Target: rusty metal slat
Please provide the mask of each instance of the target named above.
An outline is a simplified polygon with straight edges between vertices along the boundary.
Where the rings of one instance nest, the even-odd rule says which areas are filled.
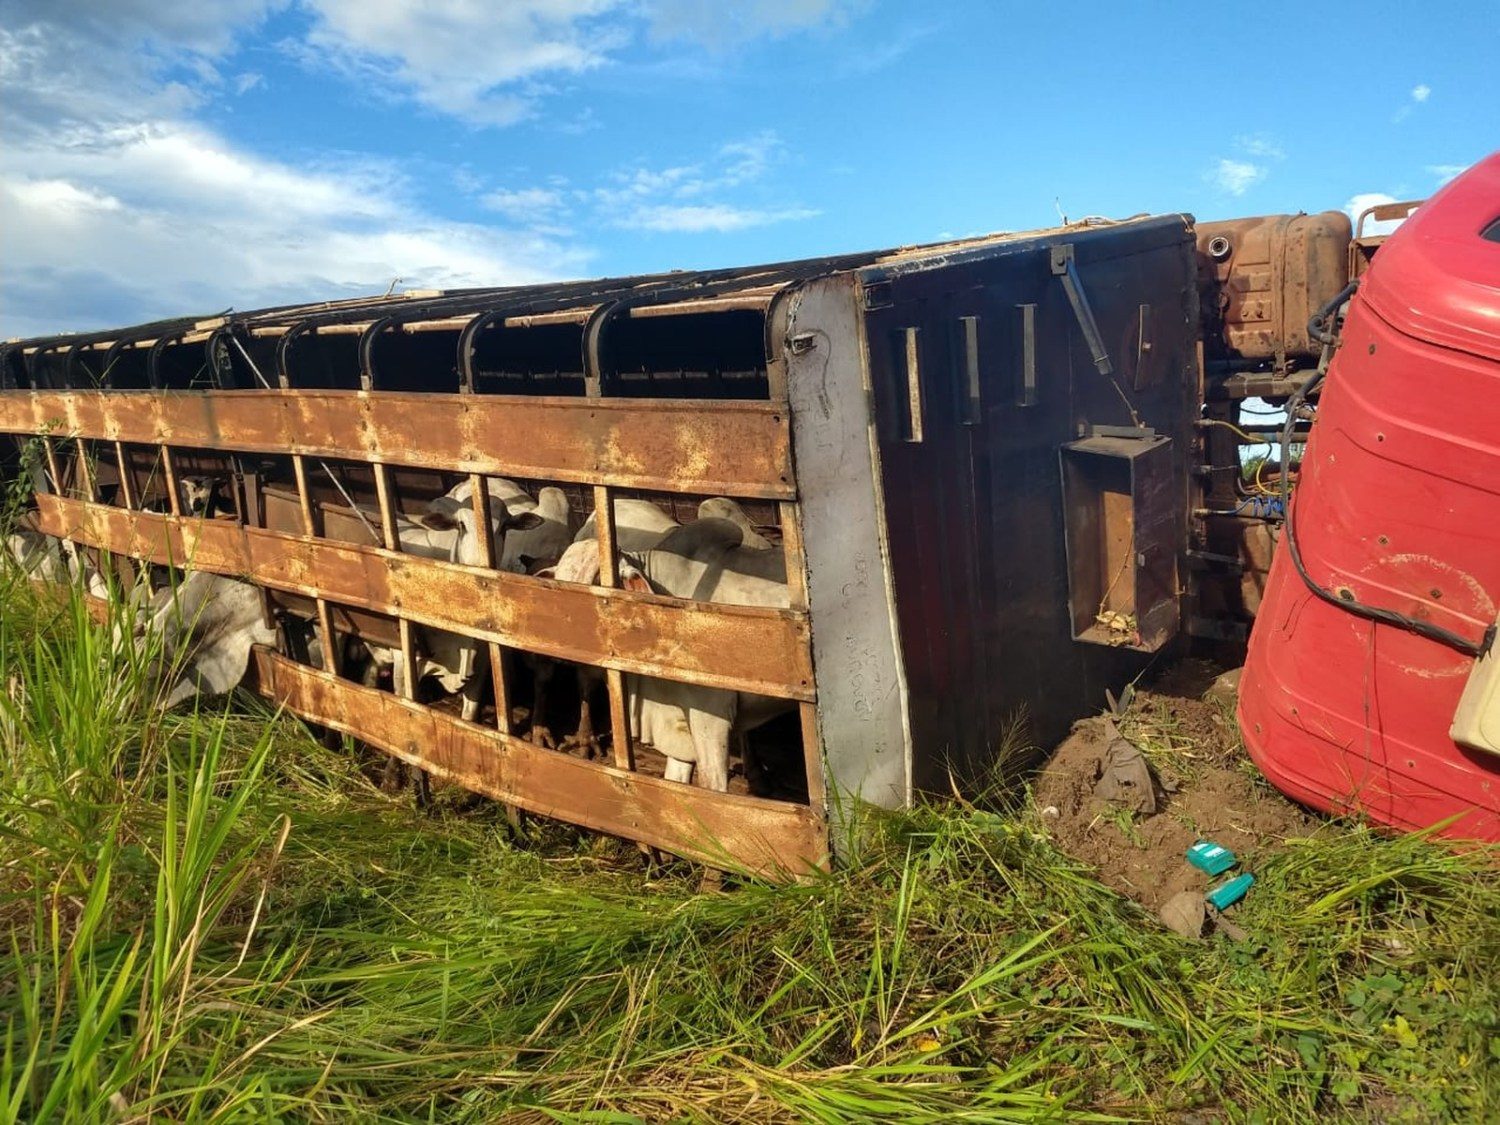
[[[337,637],[333,625],[331,610],[326,599],[320,596],[316,600],[317,629],[322,649],[323,666],[335,672],[339,670]],[[293,464],[304,535],[310,538],[316,536],[317,529],[311,505],[304,459],[300,456],[293,456]],[[176,502],[177,488],[174,480],[172,487],[174,501],[172,508],[174,516],[181,514]],[[162,450],[165,459],[170,451],[163,445]]]
[[[779,517],[782,534],[782,549],[785,559],[790,603],[793,608],[805,611],[809,609],[805,551],[802,530],[800,505],[784,501],[779,507]],[[822,811],[826,808],[826,783],[818,712],[815,703],[799,703],[799,720],[806,780],[811,808]]]
[[[171,448],[163,443],[160,449],[165,485],[168,497],[170,511],[175,516],[181,516],[181,495],[178,485],[178,476],[175,469]]]
[[[305,538],[222,520],[187,519],[98,505],[44,494],[37,497],[40,531],[160,563],[185,565],[251,580],[268,587],[414,621],[440,629],[580,663],[805,702],[814,700],[807,614],[798,611],[716,605],[494,572],[391,552],[377,547]]]
[[[386,392],[289,390],[177,392],[15,391],[0,393],[0,432],[59,434],[116,441],[269,454],[288,454],[394,464],[467,473],[767,499],[790,499],[795,495],[790,456],[790,433],[785,408],[774,403],[417,394]]]
[[[121,492],[121,499],[124,507],[133,509],[138,506],[132,466],[128,462],[123,443],[116,441],[114,445]]]
[[[486,646],[496,715],[496,728],[503,733],[510,733],[510,704],[505,675],[505,653],[502,646],[493,641]],[[486,529],[493,527],[491,499],[486,479],[481,474],[470,474],[471,502],[477,528]],[[488,531],[481,531],[478,536],[481,566],[492,569],[497,561],[494,556],[494,541]]]
[[[84,496],[88,501],[97,502],[98,498],[98,492],[94,462],[85,439],[76,440],[78,471]]]
[[[381,691],[356,685],[298,664],[264,648],[254,650],[261,692],[311,721],[356,736],[438,776],[527,811],[616,835],[718,866],[733,866],[774,878],[789,878],[828,866],[827,829],[822,819],[806,806],[709,791],[588,762],[539,747]]]
[[[606,486],[596,486],[593,490],[596,534],[600,564],[599,582],[603,588],[613,590],[619,588],[619,571],[616,553],[616,531],[611,490]],[[634,756],[628,723],[625,687],[622,674],[616,669],[610,669],[605,673],[610,712],[612,757],[616,768],[628,771],[634,769]]]

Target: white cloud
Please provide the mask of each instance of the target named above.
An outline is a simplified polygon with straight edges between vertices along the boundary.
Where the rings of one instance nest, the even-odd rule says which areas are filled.
[[[1258,133],[1251,135],[1242,135],[1235,138],[1235,146],[1239,151],[1248,156],[1266,159],[1281,160],[1285,158],[1285,152],[1277,141],[1267,133]]]
[[[719,181],[724,186],[733,186],[762,178],[772,165],[785,159],[785,147],[779,136],[773,131],[767,130],[744,140],[727,143],[721,146],[718,155],[725,165]]]
[[[622,216],[615,224],[626,229],[684,233],[729,232],[787,221],[811,218],[819,213],[815,210],[800,208],[787,208],[779,210],[766,210],[736,207],[724,204],[707,205],[651,205],[638,208]]]
[[[0,226],[7,231],[0,309],[6,335],[58,331],[99,324],[102,315],[122,322],[231,306],[246,307],[383,289],[397,275],[412,286],[441,288],[526,282],[580,271],[588,260],[583,250],[529,229],[504,229],[435,218],[408,204],[401,196],[399,177],[360,164],[306,171],[237,151],[210,133],[177,123],[157,123],[99,138],[76,150],[8,152],[0,178]]]
[[[0,227],[5,233],[0,265],[0,335],[35,334],[149,319],[157,316],[384,290],[395,275],[423,288],[516,283],[582,271],[588,260],[584,249],[539,230],[481,225],[437,218],[412,202],[401,170],[379,161],[323,156],[273,160],[242,149],[190,116],[215,81],[214,64],[229,44],[219,20],[258,18],[265,4],[209,3],[191,12],[165,7],[153,26],[146,4],[106,0],[66,26],[33,17],[0,28],[0,102],[6,106],[0,150]],[[163,64],[196,74],[199,87],[161,78]],[[179,67],[188,57],[203,57],[208,68]],[[148,52],[132,48],[145,39],[156,45]]]
[[[1206,175],[1207,180],[1221,191],[1237,197],[1242,196],[1251,188],[1264,180],[1268,174],[1264,167],[1251,162],[1221,157]]]
[[[726,232],[813,217],[819,212],[774,197],[774,184],[766,184],[770,172],[788,158],[785,146],[775,131],[764,131],[751,137],[722,144],[710,160],[656,169],[640,166],[616,172],[608,184],[585,194],[600,223],[622,229],[685,233]],[[752,201],[732,201],[725,197],[749,189],[757,198]]]
[[[1408,119],[1417,107],[1427,102],[1432,92],[1430,86],[1423,84],[1419,84],[1411,89],[1409,96],[1409,100],[1397,109],[1392,118],[1392,122],[1398,124]]]
[[[1467,169],[1470,165],[1464,164],[1436,164],[1426,166],[1426,171],[1435,177],[1440,185],[1448,182]]]
[[[147,43],[159,49],[192,52],[208,56],[219,55],[230,47],[236,34],[244,28],[258,23],[273,11],[287,6],[291,0],[9,0],[7,24],[14,29],[45,22],[65,34],[103,35],[113,40],[115,57],[136,43]],[[90,64],[111,65],[110,55],[89,58]]]
[[[480,196],[479,203],[485,208],[520,222],[548,220],[564,208],[564,200],[561,191],[549,188],[528,188],[515,190],[500,189],[488,192]]]
[[[306,42],[314,60],[336,66],[352,81],[387,94],[392,83],[424,106],[484,125],[507,125],[527,115],[531,105],[522,84],[548,74],[574,74],[602,65],[612,51],[628,41],[627,31],[619,22],[600,18],[620,8],[622,0],[506,0],[498,5],[487,0],[428,0],[420,5],[397,0],[306,0],[315,20]]]
[[[776,37],[825,26],[840,27],[868,5],[864,0],[741,0],[731,5],[718,0],[649,0],[646,10],[652,36],[659,39],[690,39],[717,49],[762,36]]]
[[[233,66],[236,36],[294,0],[11,0],[0,36],[0,231],[0,336],[38,334],[146,320],[159,316],[382,291],[397,275],[417,288],[513,284],[585,272],[591,254],[563,224],[574,213],[591,224],[645,231],[720,232],[808,217],[814,212],[780,195],[770,172],[789,158],[778,136],[769,132],[729,141],[699,161],[625,169],[595,186],[485,184],[469,167],[450,170],[456,184],[496,216],[493,224],[442,218],[417,203],[401,167],[384,161],[320,151],[269,158],[244,148],[195,118],[206,101],[254,90],[261,76]],[[312,16],[317,56],[389,95],[393,85],[427,106],[478,122],[500,122],[527,113],[543,79],[604,64],[644,18],[633,0],[516,0],[499,6],[475,0],[442,0],[421,7],[388,0],[296,0]],[[830,18],[845,5],[754,4],[767,33]]]
[[[560,0],[436,0],[300,0],[314,21],[306,41],[289,44],[292,51],[313,66],[331,66],[378,96],[405,95],[428,108],[483,126],[507,126],[532,114],[543,83],[605,66],[639,35],[642,21],[657,40],[689,39],[701,44],[718,45],[844,23],[864,0],[743,0],[733,6],[710,0]],[[587,113],[563,128],[581,133],[594,125]]]

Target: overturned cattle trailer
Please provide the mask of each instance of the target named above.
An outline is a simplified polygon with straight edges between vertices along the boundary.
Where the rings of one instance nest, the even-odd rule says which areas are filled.
[[[89,555],[210,571],[256,584],[279,643],[255,652],[253,683],[298,714],[505,803],[713,863],[782,875],[828,864],[830,811],[847,795],[894,807],[925,791],[980,785],[1018,722],[1045,743],[1141,668],[1179,633],[1199,387],[1197,270],[1191,219],[1165,216],[755,268],[384,298],[168,321],[112,332],[13,342],[0,351],[0,431],[14,436],[8,470],[34,475],[33,528]],[[668,595],[623,583],[616,501],[642,498],[683,522],[706,497],[731,497],[785,566],[785,600],[765,606]],[[475,528],[496,527],[496,485],[567,498],[570,532],[593,514],[601,564],[595,585],[502,565],[497,540],[477,535],[478,554],[416,555],[404,533],[442,495],[467,497]],[[668,780],[652,745],[629,737],[640,677],[736,693],[779,717],[737,742],[744,765],[726,793]],[[424,643],[456,637],[491,696],[469,720],[421,687]],[[559,712],[585,717],[597,683],[603,760],[551,747]],[[352,667],[360,650],[395,652],[394,691]]]

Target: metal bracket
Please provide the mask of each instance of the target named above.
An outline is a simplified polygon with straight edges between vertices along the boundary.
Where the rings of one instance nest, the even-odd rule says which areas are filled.
[[[1077,425],[1078,438],[1106,437],[1141,440],[1153,440],[1159,435],[1152,427],[1126,427],[1094,424],[1085,422]]]
[[[1077,271],[1073,244],[1064,244],[1051,246],[1051,273],[1060,278],[1091,354],[1091,358],[1100,374],[1113,375],[1113,367]]]

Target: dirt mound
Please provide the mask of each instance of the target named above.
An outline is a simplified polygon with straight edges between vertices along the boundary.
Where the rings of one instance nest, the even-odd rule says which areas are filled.
[[[1210,877],[1185,862],[1186,848],[1202,838],[1232,849],[1241,860],[1238,871],[1255,871],[1257,861],[1288,838],[1308,835],[1318,822],[1263,781],[1242,749],[1229,698],[1201,693],[1205,678],[1179,674],[1160,681],[1153,690],[1138,692],[1116,724],[1118,731],[1145,754],[1159,783],[1155,814],[1133,814],[1093,796],[1109,742],[1109,720],[1103,715],[1080,721],[1033,782],[1034,798],[1044,826],[1062,850],[1096,868],[1101,881],[1155,912],[1176,893],[1187,890],[1204,891],[1229,876]]]

